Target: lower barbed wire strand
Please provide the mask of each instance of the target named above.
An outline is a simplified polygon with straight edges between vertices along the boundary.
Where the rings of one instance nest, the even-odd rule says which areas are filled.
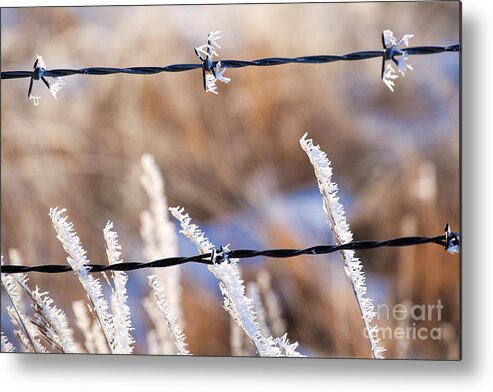
[[[343,250],[367,250],[383,247],[400,247],[421,245],[429,243],[447,247],[447,235],[443,235],[432,237],[402,237],[380,241],[354,241],[339,245],[318,245],[303,249],[273,249],[261,250],[239,249],[226,252],[227,258],[234,259],[244,259],[256,257],[287,258],[305,255],[321,255]],[[213,253],[207,253],[188,257],[174,257],[155,260],[147,262],[139,262],[133,261],[107,265],[97,264],[91,264],[87,265],[90,273],[110,271],[130,271],[148,268],[160,268],[167,267],[189,263],[197,263],[209,265],[214,264]],[[1,265],[1,273],[25,273],[30,272],[51,273],[60,273],[73,271],[69,265],[47,264],[41,265]]]

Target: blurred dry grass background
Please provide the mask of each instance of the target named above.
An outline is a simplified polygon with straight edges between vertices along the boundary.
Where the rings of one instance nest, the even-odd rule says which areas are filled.
[[[1,254],[18,247],[28,263],[61,262],[66,257],[51,228],[48,213],[50,206],[66,206],[92,262],[105,260],[102,229],[108,219],[115,221],[126,259],[142,259],[139,233],[139,214],[148,203],[139,183],[141,153],[152,152],[164,173],[170,205],[182,205],[199,223],[217,222],[243,211],[255,218],[244,223],[270,247],[297,247],[332,241],[328,229],[310,238],[309,229],[289,221],[287,211],[272,208],[272,201],[317,182],[312,169],[298,142],[305,130],[325,150],[332,161],[337,183],[350,202],[349,221],[357,239],[379,239],[403,235],[437,235],[446,222],[459,229],[459,58],[456,53],[410,58],[415,70],[398,79],[395,93],[391,94],[380,80],[380,59],[323,65],[294,65],[226,71],[232,83],[219,86],[218,97],[203,92],[200,71],[150,76],[69,77],[56,102],[39,83],[34,94],[43,96],[38,108],[26,99],[28,80],[1,82]],[[415,33],[412,45],[451,44],[459,41],[459,4],[455,2],[416,3],[300,4],[1,9],[1,70],[30,69],[37,53],[43,56],[48,68],[95,66],[137,66],[197,62],[192,47],[205,43],[208,32],[222,30],[220,58],[252,59],[261,57],[343,53],[380,48],[380,31],[390,28],[398,35]],[[272,274],[274,289],[281,299],[290,337],[299,341],[312,356],[365,357],[369,355],[356,305],[340,261],[336,256],[263,263]],[[459,259],[435,246],[368,251],[359,253],[369,275],[369,295],[378,303],[435,304],[440,298],[444,306],[442,321],[418,322],[417,326],[442,326],[443,337],[440,341],[385,339],[389,357],[455,359],[459,354]],[[191,352],[207,355],[229,355],[229,321],[214,293],[196,279],[184,273],[184,314]],[[70,316],[70,301],[83,296],[74,276],[30,275],[31,280],[47,290]],[[134,319],[146,318],[137,304],[131,304]],[[256,268],[245,268],[246,280],[255,278]],[[201,266],[192,266],[194,276],[209,273]],[[383,326],[396,326],[398,321],[379,320]],[[137,344],[137,352],[145,352],[145,347]],[[2,316],[2,331],[8,321]],[[241,239],[231,246],[242,247]]]

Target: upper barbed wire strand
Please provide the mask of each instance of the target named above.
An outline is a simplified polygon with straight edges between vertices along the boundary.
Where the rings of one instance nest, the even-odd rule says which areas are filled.
[[[286,57],[274,57],[251,60],[220,60],[221,66],[229,68],[241,68],[251,66],[271,66],[282,65],[291,63],[308,64],[316,64],[329,63],[339,61],[353,61],[370,59],[382,56],[385,51],[381,50],[375,50],[371,51],[366,51],[354,52],[342,55],[314,55],[290,58]],[[74,75],[105,75],[116,74],[151,75],[166,72],[184,72],[202,68],[202,64],[174,64],[161,67],[150,66],[128,67],[121,68],[111,67],[93,67],[74,69],[65,68],[45,70],[43,75],[46,77],[62,77]],[[424,46],[410,47],[406,49],[409,55],[424,55],[435,54],[445,52],[456,52],[460,51],[460,44],[454,44],[446,46]],[[13,79],[30,78],[34,76],[35,70],[28,71],[14,70],[13,71],[1,71],[1,79],[6,80]],[[220,61],[214,61],[213,63],[214,67]]]

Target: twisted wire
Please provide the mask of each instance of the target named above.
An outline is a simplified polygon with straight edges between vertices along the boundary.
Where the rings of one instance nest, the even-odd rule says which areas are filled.
[[[307,64],[316,64],[329,63],[339,61],[353,61],[369,59],[379,57],[385,58],[389,50],[375,50],[373,51],[363,51],[350,53],[342,55],[318,55],[289,58],[283,57],[275,57],[258,59],[249,61],[245,60],[221,60],[221,66],[228,68],[241,68],[251,66],[263,67],[266,66],[274,66],[292,63]],[[204,68],[202,63],[195,64],[176,64],[159,67],[127,67],[123,68],[109,67],[94,67],[74,69],[42,69],[42,76],[55,78],[73,75],[106,75],[115,74],[152,75],[167,72],[182,72]],[[445,46],[422,46],[406,48],[406,52],[410,55],[424,55],[435,54],[445,52],[457,52],[461,49],[459,44]],[[32,78],[36,80],[40,78],[39,70],[20,71],[1,71],[1,78],[6,80],[11,79]],[[218,62],[214,61],[211,66],[215,67]]]
[[[354,241],[338,245],[318,245],[302,249],[278,249],[256,250],[246,249],[228,250],[221,248],[220,257],[215,256],[216,252],[201,254],[188,257],[173,257],[160,259],[148,262],[138,262],[134,261],[108,265],[96,264],[87,264],[88,272],[123,271],[130,271],[148,268],[158,268],[167,267],[189,263],[198,263],[210,265],[230,259],[245,259],[262,256],[272,258],[289,258],[304,255],[322,255],[344,250],[358,250],[373,249],[383,247],[401,247],[428,244],[434,244],[442,246],[446,250],[451,246],[459,246],[459,234],[446,231],[443,235],[432,237],[401,237],[380,241],[365,240],[361,241]],[[26,273],[30,272],[49,273],[60,273],[73,271],[70,265],[50,264],[42,265],[1,265],[1,273]]]

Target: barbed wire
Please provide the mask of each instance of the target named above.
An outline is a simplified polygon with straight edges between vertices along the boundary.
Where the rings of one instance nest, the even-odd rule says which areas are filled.
[[[134,261],[108,265],[96,264],[87,264],[88,272],[125,271],[131,271],[148,268],[160,268],[174,266],[189,263],[199,263],[208,265],[219,264],[234,259],[246,259],[260,256],[279,259],[288,258],[304,255],[321,255],[346,250],[367,250],[385,247],[402,247],[429,244],[439,245],[451,253],[458,253],[460,246],[460,233],[452,232],[449,225],[447,224],[442,235],[431,237],[421,237],[417,236],[401,237],[380,241],[365,240],[361,241],[354,241],[338,245],[319,245],[301,249],[278,249],[256,250],[245,249],[229,250],[228,246],[222,247],[211,252],[187,257],[170,257],[147,262],[140,262]],[[61,264],[45,264],[43,265],[1,265],[1,273],[21,273],[36,272],[53,274],[74,271],[69,265]]]
[[[407,62],[409,55],[427,55],[448,52],[460,52],[460,44],[441,46],[423,46],[409,47],[409,40],[414,35],[406,34],[398,41],[390,30],[385,30],[382,34],[382,50],[359,51],[340,55],[316,55],[297,57],[272,57],[253,60],[226,60],[216,61],[212,58],[218,55],[214,48],[221,48],[217,43],[219,32],[209,33],[207,45],[193,48],[201,63],[189,64],[175,64],[163,66],[144,66],[119,68],[115,67],[93,67],[72,69],[68,68],[52,69],[47,69],[40,55],[38,56],[31,71],[1,71],[1,79],[6,80],[27,78],[31,79],[28,91],[28,98],[35,100],[35,105],[39,97],[32,97],[33,82],[41,80],[56,98],[56,92],[60,89],[59,84],[56,88],[45,78],[58,78],[74,75],[96,75],[100,76],[116,74],[147,75],[153,75],[166,72],[170,73],[191,71],[197,69],[202,69],[204,91],[217,94],[215,82],[219,80],[224,83],[228,83],[230,79],[223,76],[225,70],[229,68],[233,69],[253,66],[258,67],[276,66],[293,63],[302,64],[321,64],[342,61],[356,61],[382,57],[381,78],[389,89],[393,92],[394,81],[398,76],[389,64],[385,68],[386,62],[394,62],[402,76],[407,69],[414,69]],[[405,49],[400,46],[407,45]]]

